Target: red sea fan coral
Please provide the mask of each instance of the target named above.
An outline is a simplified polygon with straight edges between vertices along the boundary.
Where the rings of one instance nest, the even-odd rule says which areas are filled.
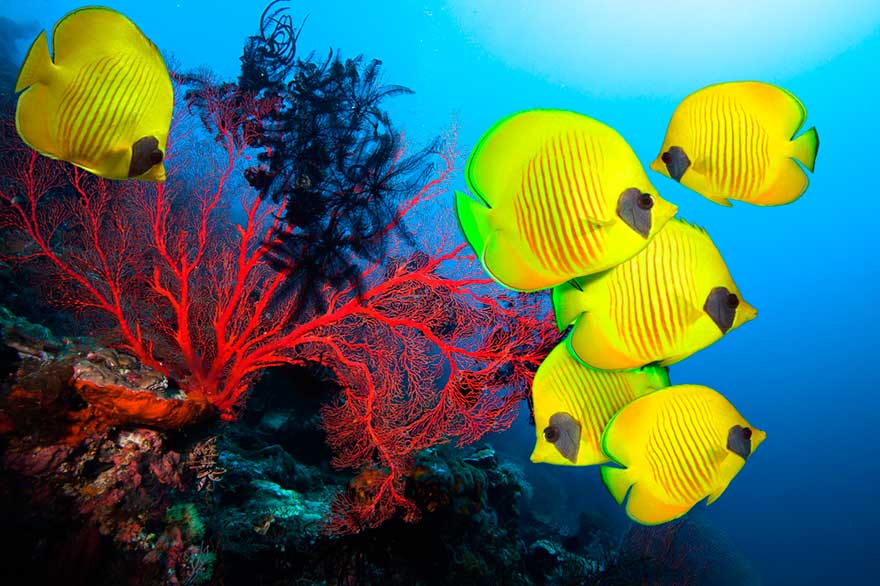
[[[322,412],[336,466],[361,470],[364,481],[337,508],[333,529],[352,530],[376,524],[398,510],[413,519],[416,509],[403,493],[403,481],[416,451],[447,441],[469,443],[489,432],[504,429],[514,420],[533,373],[556,338],[543,297],[504,293],[486,277],[460,237],[448,207],[428,203],[444,192],[456,162],[452,147],[437,154],[438,166],[422,187],[401,202],[387,232],[391,254],[385,262],[361,263],[363,289],[323,287],[324,309],[298,314],[295,290],[284,286],[296,263],[280,272],[271,267],[268,256],[272,239],[284,230],[279,220],[280,206],[262,198],[242,180],[241,170],[248,164],[250,134],[273,103],[248,99],[226,85],[200,92],[199,118],[178,106],[167,157],[168,179],[164,184],[108,181],[32,152],[16,140],[4,140],[0,169],[0,229],[16,260],[40,263],[51,300],[87,319],[92,331],[100,328],[109,343],[178,383],[187,400],[207,403],[227,419],[235,417],[252,382],[269,366],[317,362],[335,374],[342,391]],[[417,246],[391,230],[405,215],[410,226],[421,225]]]

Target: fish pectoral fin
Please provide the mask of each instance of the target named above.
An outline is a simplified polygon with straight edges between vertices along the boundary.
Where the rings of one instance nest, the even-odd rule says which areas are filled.
[[[725,491],[729,485],[729,481],[723,484],[710,494],[707,500],[707,506],[715,502]]]
[[[677,306],[687,308],[686,319],[686,324],[689,326],[693,324],[702,317],[706,315],[705,311],[700,307],[693,303],[688,296],[680,292],[676,292],[671,295]]]
[[[692,162],[690,169],[693,172],[702,175],[706,175],[710,172],[709,166],[706,159],[701,157]]]
[[[130,148],[120,146],[111,150],[107,153],[99,160],[78,160],[70,161],[74,164],[94,174],[108,179],[123,180],[129,179],[130,152]]]
[[[587,228],[592,230],[598,228],[607,227],[614,224],[616,220],[613,218],[608,218],[606,219],[589,216],[581,216],[580,219],[582,223],[586,224]]]
[[[577,278],[574,278],[566,282],[566,284],[579,291],[583,291],[583,288]]]

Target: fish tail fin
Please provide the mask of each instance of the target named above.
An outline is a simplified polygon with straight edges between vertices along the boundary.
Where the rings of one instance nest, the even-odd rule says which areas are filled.
[[[610,466],[601,466],[600,471],[601,477],[604,484],[614,498],[618,505],[622,504],[629,490],[633,483],[627,469]]]
[[[50,93],[49,84],[52,80],[54,65],[50,58],[46,33],[43,31],[32,44],[21,68],[16,85],[16,92],[24,90],[19,97],[16,109],[16,128],[22,140],[30,147],[47,156],[58,158],[56,145],[49,128],[47,114]]]
[[[40,33],[32,44],[21,67],[16,84],[15,92],[20,92],[36,83],[48,83],[53,73],[54,64],[49,53],[48,41],[46,32],[45,30]]]
[[[576,320],[579,316],[587,311],[583,290],[578,282],[574,280],[557,286],[552,289],[551,300],[556,319],[557,327],[560,332],[564,330]]]
[[[492,230],[489,222],[491,210],[481,203],[476,201],[460,191],[456,191],[454,206],[459,225],[465,238],[480,259],[485,249],[486,241]]]
[[[792,156],[799,161],[808,169],[812,172],[814,171],[815,162],[819,145],[819,138],[816,128],[814,126],[793,140],[793,152]]]

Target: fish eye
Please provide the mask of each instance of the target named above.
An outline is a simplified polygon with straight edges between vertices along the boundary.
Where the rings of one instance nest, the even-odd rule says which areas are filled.
[[[644,210],[648,210],[652,208],[654,204],[654,199],[650,194],[646,193],[640,193],[638,200],[638,207]]]
[[[666,164],[670,163],[672,157],[671,156],[669,152],[668,151],[663,153],[662,152],[661,158],[662,162]]]
[[[732,309],[736,309],[739,304],[739,299],[736,294],[730,294],[728,296],[726,302],[727,306]]]
[[[557,427],[551,425],[547,427],[543,430],[543,435],[546,440],[551,443],[555,443],[559,438],[559,431]]]
[[[752,431],[749,427],[745,427],[743,430],[742,434],[745,439],[750,439],[752,435]]]
[[[153,165],[160,163],[164,157],[163,152],[158,149],[154,149],[149,156],[150,163]]]

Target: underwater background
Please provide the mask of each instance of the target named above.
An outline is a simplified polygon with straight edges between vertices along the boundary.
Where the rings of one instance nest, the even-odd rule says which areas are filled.
[[[793,204],[768,208],[739,204],[724,209],[654,172],[648,175],[663,197],[679,205],[679,216],[707,228],[747,300],[759,310],[758,319],[670,369],[672,384],[704,384],[719,390],[755,425],[767,432],[767,440],[717,503],[692,510],[720,530],[752,565],[764,585],[875,584],[878,578],[880,453],[877,448],[880,396],[875,366],[880,340],[876,141],[880,133],[880,2],[867,0],[842,3],[829,0],[708,2],[589,1],[461,0],[429,2],[399,1],[291,2],[288,7],[295,22],[309,16],[297,41],[297,54],[339,48],[343,55],[381,59],[384,81],[413,89],[415,94],[391,98],[385,105],[410,144],[423,144],[455,123],[462,155],[499,117],[534,107],[569,109],[595,117],[620,131],[646,166],[656,155],[673,109],[685,95],[710,83],[751,78],[777,84],[796,94],[808,109],[807,126],[816,125],[822,142],[809,191]],[[207,67],[229,81],[237,77],[244,38],[255,33],[264,4],[219,0],[208,2],[154,0],[150,2],[106,2],[132,19],[157,46],[185,68]],[[499,453],[521,464],[534,490],[531,505],[563,518],[597,511],[624,528],[629,521],[608,495],[595,468],[580,469],[530,464],[534,435],[526,407],[508,431],[488,438]],[[76,1],[10,0],[0,13],[29,31],[11,49],[20,51],[19,62],[34,34],[81,5]],[[452,186],[465,188],[459,172]]]

